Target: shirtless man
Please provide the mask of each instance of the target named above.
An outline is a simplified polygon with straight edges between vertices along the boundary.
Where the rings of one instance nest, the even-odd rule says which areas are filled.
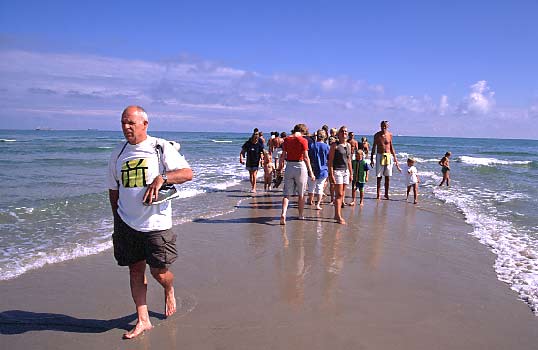
[[[284,139],[279,136],[278,132],[274,132],[271,138],[268,142],[269,151],[272,156],[273,160],[275,163],[275,169],[278,170],[279,162],[280,155],[282,154],[282,145],[284,141]]]
[[[354,132],[350,131],[348,135],[348,139],[347,141],[351,146],[351,150],[352,160],[355,160],[355,155],[357,150],[360,149],[358,141],[354,138]]]
[[[380,199],[381,178],[385,175],[385,192],[384,199],[389,199],[389,188],[390,178],[392,175],[392,168],[394,163],[401,174],[401,169],[398,162],[393,145],[393,136],[388,130],[389,121],[382,121],[380,124],[381,130],[374,135],[374,140],[371,153],[371,165],[373,168],[374,164],[373,158],[376,153],[376,159],[375,166],[377,181],[377,199]]]

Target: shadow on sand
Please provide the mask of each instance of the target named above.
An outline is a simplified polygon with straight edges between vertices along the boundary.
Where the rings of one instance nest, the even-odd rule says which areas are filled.
[[[16,310],[9,310],[0,313],[0,334],[6,334],[8,335],[25,333],[31,331],[56,331],[80,333],[103,333],[113,329],[120,329],[128,331],[134,326],[129,324],[137,319],[136,313],[119,318],[107,320],[91,319],[82,319],[62,314],[46,313],[37,313],[28,311]],[[166,319],[164,314],[156,313],[150,311],[150,316],[162,320]]]

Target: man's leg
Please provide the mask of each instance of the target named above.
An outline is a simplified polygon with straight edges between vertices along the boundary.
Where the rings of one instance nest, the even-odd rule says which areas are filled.
[[[377,197],[375,198],[380,199],[381,182],[382,178],[383,177],[377,177]]]
[[[251,190],[252,192],[256,192],[256,183],[257,177],[256,179],[257,173],[257,171],[250,171],[250,182],[252,187]]]
[[[310,205],[314,205],[314,194],[313,192],[309,192],[308,195],[308,204]]]
[[[145,275],[146,260],[142,260],[129,266],[130,278],[130,284],[133,301],[135,302],[138,318],[135,328],[123,335],[124,338],[129,339],[136,337],[145,331],[151,329],[153,327],[150,321],[146,299],[147,289],[147,281]]]
[[[176,312],[176,302],[173,285],[174,277],[173,273],[169,269],[165,268],[156,268],[150,267],[151,274],[161,285],[164,289],[165,299],[165,316],[168,317],[172,315]]]
[[[389,199],[389,190],[390,178],[389,176],[385,176],[385,199]]]
[[[317,193],[317,197],[316,208],[315,209],[319,210],[323,209],[321,207],[323,195],[323,192],[322,192],[318,194]]]

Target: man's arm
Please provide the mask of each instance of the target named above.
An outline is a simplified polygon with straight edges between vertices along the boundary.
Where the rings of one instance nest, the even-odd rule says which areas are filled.
[[[374,154],[377,148],[377,142],[376,142],[378,135],[378,133],[377,132],[374,136],[374,138],[372,148],[370,153],[371,159],[370,164],[373,168],[373,162]]]
[[[184,168],[182,169],[178,169],[166,172],[167,180],[167,184],[180,184],[192,180],[193,176],[192,169],[188,168]],[[148,187],[143,197],[143,201],[150,204],[154,201],[149,198],[158,199],[158,193],[164,182],[162,175],[158,175],[154,180]]]
[[[393,145],[392,135],[391,134],[390,147],[390,151],[393,156],[394,162],[399,172],[401,173],[402,170],[401,169],[398,162],[395,151]]]
[[[114,217],[118,216],[117,215],[118,206],[119,194],[119,190],[115,190],[109,189],[109,199],[113,214]]]

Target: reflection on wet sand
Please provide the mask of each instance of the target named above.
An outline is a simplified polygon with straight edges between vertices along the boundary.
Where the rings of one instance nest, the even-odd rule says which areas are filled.
[[[321,261],[323,265],[322,269],[323,273],[321,284],[323,299],[324,304],[334,304],[334,291],[344,264],[344,255],[342,252],[342,225],[336,225],[333,232],[329,231],[325,231],[322,238],[322,257]]]
[[[275,258],[276,272],[278,276],[277,278],[281,294],[281,298],[291,305],[302,305],[304,301],[304,288],[305,276],[307,268],[305,261],[305,257],[304,234],[302,230],[289,235],[286,231],[286,227],[282,225],[282,249],[276,253]]]
[[[315,226],[301,224],[288,227],[281,226],[281,248],[275,255],[275,261],[277,277],[281,298],[291,305],[302,305],[305,301],[305,292],[312,298],[320,297],[323,304],[334,304],[334,292],[344,264],[345,255],[343,249],[343,225],[328,225],[317,222]],[[304,290],[306,285],[317,286],[322,290],[311,289]]]

